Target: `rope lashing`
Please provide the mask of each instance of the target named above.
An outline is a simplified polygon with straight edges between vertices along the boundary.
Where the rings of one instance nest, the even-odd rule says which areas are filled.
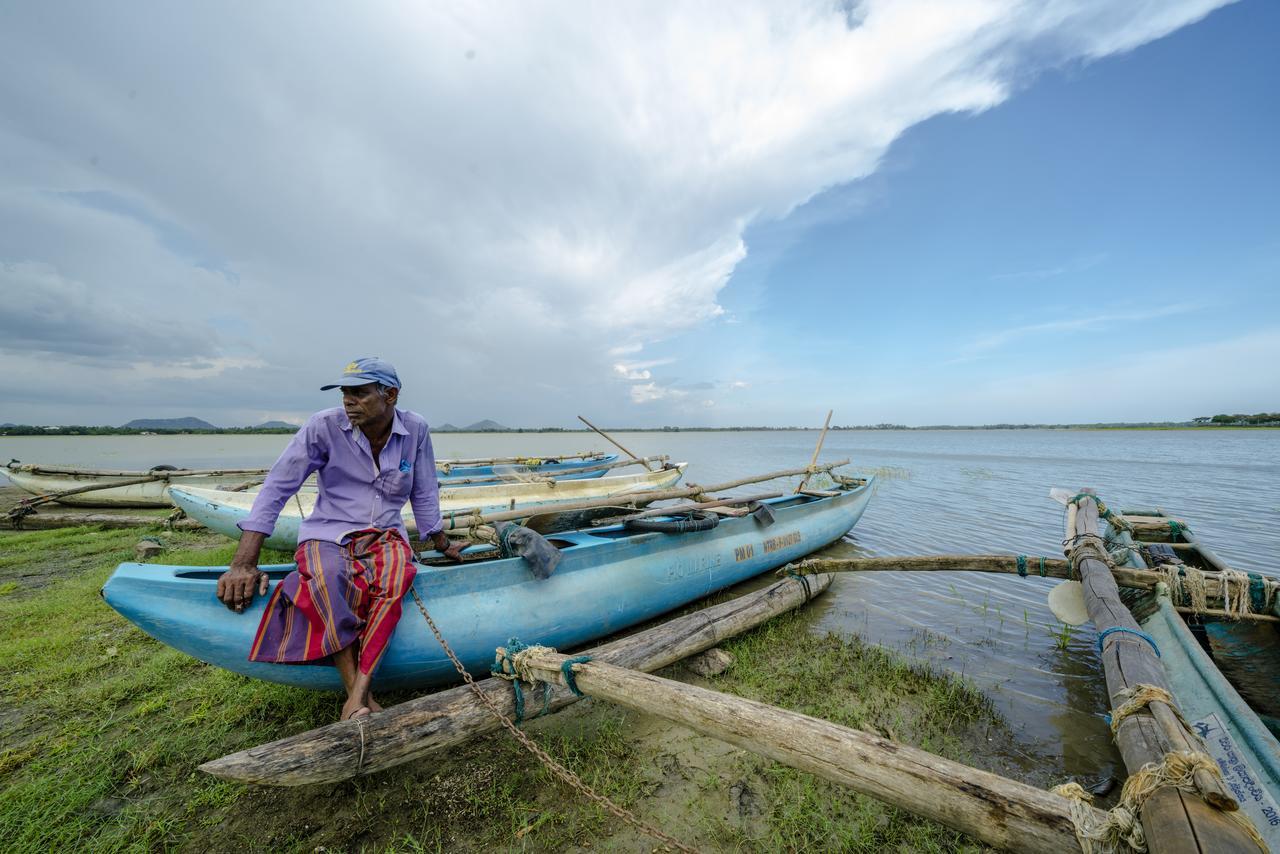
[[[1147,684],[1136,684],[1116,694],[1122,701],[1121,705],[1112,711],[1110,718],[1110,726],[1113,734],[1118,733],[1120,726],[1125,719],[1146,709],[1153,702],[1162,702],[1172,710],[1178,720],[1189,733],[1194,731],[1183,716],[1172,695],[1166,690],[1158,686]]]
[[[1024,578],[1028,577],[1028,563],[1029,557],[1026,555],[1020,554],[1016,556],[1017,573],[1020,577]],[[1046,557],[1040,556],[1038,559],[1038,569],[1040,577],[1044,578],[1048,578]]]
[[[1162,580],[1168,587],[1171,603],[1189,608],[1196,613],[1204,613],[1209,610],[1209,579],[1216,578],[1218,585],[1217,596],[1223,601],[1223,609],[1231,618],[1240,619],[1255,614],[1268,614],[1272,611],[1277,594],[1280,590],[1280,582],[1261,575],[1228,569],[1215,573],[1209,573],[1185,564],[1160,563],[1155,567]]]
[[[1168,526],[1172,535],[1177,536],[1189,531],[1189,527],[1179,521],[1170,519],[1168,522]]]
[[[1100,518],[1110,522],[1112,526],[1118,530],[1125,530],[1132,531],[1132,525],[1122,515],[1114,513],[1107,506],[1099,496],[1086,493],[1078,493],[1066,502],[1079,506],[1082,500],[1087,498],[1095,501]]]
[[[1084,854],[1110,854],[1127,851],[1146,852],[1147,848],[1144,831],[1135,811],[1122,804],[1105,813],[1102,820],[1095,819],[1096,811],[1090,808],[1094,797],[1076,782],[1069,782],[1055,787],[1050,791],[1067,799],[1069,803],[1069,813],[1077,839]]]
[[[1280,590],[1280,581],[1269,579],[1258,573],[1248,573],[1249,581],[1249,594],[1254,613],[1271,613],[1277,594]]]
[[[515,711],[514,719],[517,726],[525,721],[525,695],[522,684],[521,669],[517,656],[530,651],[555,651],[548,647],[540,646],[528,646],[515,637],[508,640],[507,645],[496,650],[495,660],[489,672],[496,677],[510,681],[512,685]],[[543,703],[542,708],[533,717],[539,717],[549,710],[551,699],[551,686],[544,682],[538,682],[542,689]]]
[[[1130,810],[1137,816],[1151,795],[1161,788],[1172,787],[1195,795],[1204,796],[1194,779],[1196,772],[1203,772],[1222,783],[1221,770],[1215,761],[1205,753],[1188,751],[1173,751],[1166,754],[1159,763],[1152,762],[1145,765],[1127,779],[1122,787],[1120,805]],[[1268,850],[1259,833],[1245,814],[1238,810],[1218,810],[1219,814],[1237,823],[1240,827],[1264,852]]]
[[[1070,816],[1084,854],[1121,851],[1123,844],[1140,853],[1147,850],[1145,835],[1138,818],[1145,803],[1158,789],[1171,787],[1196,795],[1203,795],[1194,779],[1197,772],[1205,772],[1221,782],[1221,772],[1215,761],[1203,752],[1175,751],[1165,755],[1161,761],[1146,764],[1127,779],[1122,788],[1119,802],[1099,823],[1087,807],[1093,799],[1079,784],[1069,783],[1055,787],[1052,791],[1070,801]],[[1239,810],[1228,811],[1220,810],[1219,814],[1232,821],[1264,852],[1268,849],[1252,822]]]
[[[588,655],[582,655],[568,658],[561,664],[561,672],[565,680],[566,684],[575,695],[580,697],[585,696],[576,683],[576,679],[572,667],[576,664],[584,664],[592,661],[592,656]]]
[[[1110,569],[1116,568],[1111,555],[1106,546],[1106,542],[1100,535],[1089,533],[1075,535],[1065,540],[1063,544],[1069,550],[1069,571],[1077,577],[1081,576],[1079,564],[1083,559],[1096,559],[1103,563]]]
[[[813,597],[813,592],[809,580],[805,575],[792,571],[787,571],[786,576],[797,580],[803,585],[805,592],[805,602],[811,601]]]
[[[1122,633],[1135,635],[1148,643],[1158,658],[1162,656],[1157,643],[1152,636],[1140,630],[1121,626],[1113,626],[1101,632],[1097,639],[1097,648],[1100,655],[1104,650],[1104,641],[1109,635],[1117,633]]]

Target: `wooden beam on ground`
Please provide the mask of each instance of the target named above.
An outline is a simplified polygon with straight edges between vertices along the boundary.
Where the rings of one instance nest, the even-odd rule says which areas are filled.
[[[187,518],[178,519],[168,524],[166,515],[148,516],[144,515],[106,512],[66,512],[52,513],[42,511],[22,516],[20,526],[24,529],[51,529],[84,526],[97,526],[111,528],[152,527],[164,527],[179,530],[204,530],[204,526],[194,520]]]
[[[642,673],[596,660],[571,666],[577,688],[584,694],[662,718],[848,787],[889,804],[949,826],[993,846],[1007,850],[1055,854],[1080,850],[1071,815],[1072,804],[1064,797],[871,734],[751,700]],[[559,685],[566,684],[562,669],[570,659],[553,651],[531,649],[519,654],[517,666],[533,678]],[[1083,807],[1095,821],[1102,814],[1090,807]]]
[[[1084,489],[1069,520],[1064,543],[1080,572],[1088,613],[1098,632],[1104,637],[1101,655],[1112,710],[1124,704],[1128,690],[1137,685],[1151,685],[1169,691],[1164,671],[1151,646],[1142,638],[1140,627],[1120,599],[1113,571],[1100,559],[1099,512],[1096,500]],[[1216,852],[1246,852],[1256,854],[1258,848],[1241,827],[1226,817],[1222,811],[1238,809],[1238,805],[1216,778],[1198,770],[1195,780],[1204,797],[1167,786],[1155,790],[1141,807],[1140,815],[1150,852],[1207,853]],[[1161,763],[1169,752],[1177,751],[1203,752],[1199,741],[1180,724],[1176,708],[1155,700],[1145,708],[1124,718],[1115,737],[1130,776],[1150,763]]]
[[[465,685],[405,702],[363,719],[363,725],[346,720],[207,762],[199,769],[217,777],[247,783],[287,786],[329,783],[378,772],[452,747],[478,735],[498,729],[500,725]],[[828,588],[832,576],[816,576],[804,580],[787,579],[755,592],[698,611],[586,651],[595,658],[637,670],[656,670],[711,647],[802,605]],[[490,678],[476,683],[506,715],[514,716],[513,690],[509,682]],[[548,711],[558,711],[579,699],[566,688],[553,688]],[[536,691],[530,705],[540,710],[543,696]],[[410,611],[402,619],[416,618]]]

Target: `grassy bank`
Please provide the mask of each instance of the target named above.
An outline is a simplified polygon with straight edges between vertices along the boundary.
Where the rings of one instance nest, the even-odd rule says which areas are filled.
[[[231,559],[231,545],[210,535],[81,528],[0,534],[0,706],[0,836],[8,850],[31,851],[70,847],[104,850],[562,850],[566,847],[649,852],[654,845],[560,786],[506,736],[481,737],[454,755],[415,763],[360,781],[301,789],[270,789],[220,782],[193,770],[200,761],[329,722],[340,707],[337,697],[261,683],[211,668],[149,639],[106,606],[96,593],[118,561],[130,560],[142,532],[160,536],[166,547],[162,562],[219,566]],[[677,836],[708,850],[966,850],[974,846],[956,834],[809,776],[638,714],[587,700],[556,716],[527,725],[536,740],[596,788]],[[959,681],[923,672],[878,648],[809,633],[804,619],[788,615],[726,645],[737,661],[723,676],[699,681],[677,665],[664,674],[871,730],[956,758],[967,759],[1002,727],[983,696]]]

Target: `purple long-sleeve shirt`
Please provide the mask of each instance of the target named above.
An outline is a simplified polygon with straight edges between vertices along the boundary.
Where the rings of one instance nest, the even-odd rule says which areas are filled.
[[[368,528],[396,529],[409,541],[401,513],[406,502],[411,503],[419,536],[422,540],[442,529],[435,461],[427,422],[419,414],[396,408],[390,436],[379,457],[379,466],[375,466],[370,443],[361,430],[353,428],[343,410],[339,407],[315,413],[300,429],[271,468],[247,518],[238,523],[241,530],[271,534],[282,508],[311,474],[317,473],[319,495],[314,509],[301,523],[298,542],[315,539],[340,543],[351,533]]]

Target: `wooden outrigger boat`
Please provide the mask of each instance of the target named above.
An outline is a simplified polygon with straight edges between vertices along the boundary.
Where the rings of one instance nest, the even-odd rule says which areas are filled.
[[[172,507],[167,488],[172,484],[218,489],[241,484],[248,478],[265,476],[267,469],[195,470],[162,466],[147,470],[109,470],[23,463],[13,460],[0,470],[17,488],[37,496],[56,496],[56,502],[68,506],[110,508]],[[612,468],[636,463],[632,461],[619,462],[619,455],[590,452],[563,456],[521,457],[437,461],[437,469],[441,483],[529,478],[556,479],[599,478]]]
[[[246,478],[265,474],[265,469],[189,470],[159,467],[148,471],[103,470],[29,464],[11,461],[0,472],[19,489],[37,496],[57,496],[53,501],[68,506],[104,508],[167,508],[172,506],[168,496],[169,484],[186,484],[202,486],[225,487],[243,482]]]
[[[504,510],[553,506],[594,498],[632,495],[673,486],[681,479],[686,463],[664,465],[660,470],[627,475],[554,481],[517,482],[440,488],[440,507],[442,512]],[[233,492],[180,485],[170,490],[171,501],[190,517],[216,532],[238,539],[241,533],[236,524],[248,516],[256,494],[250,491]],[[317,495],[311,492],[299,492],[282,510],[273,533],[266,541],[267,546],[292,551],[296,546],[301,521],[315,508]],[[403,518],[412,534],[416,529],[411,511],[406,507]]]
[[[763,514],[731,513],[708,530],[683,533],[638,532],[625,523],[555,534],[549,541],[560,550],[561,562],[549,579],[537,580],[524,557],[500,557],[461,564],[420,565],[413,589],[426,602],[445,637],[468,669],[484,673],[492,662],[495,648],[512,636],[560,647],[574,647],[641,622],[795,559],[836,540],[857,523],[872,493],[872,480],[842,479],[841,487],[819,494],[793,494],[760,501],[772,512],[772,523]],[[262,596],[243,615],[230,612],[215,596],[216,581],[225,568],[169,566],[121,563],[102,590],[107,603],[153,637],[208,663],[256,678],[310,688],[339,689],[342,683],[333,668],[249,662],[246,657],[266,601]],[[384,687],[423,688],[456,681],[456,670],[422,621],[406,618],[399,625],[377,676]],[[284,577],[293,565],[262,567],[274,580]]]
[[[1254,852],[1280,846],[1280,779],[1276,775],[1280,754],[1273,719],[1280,679],[1280,640],[1275,633],[1280,620],[1280,578],[1235,572],[1194,539],[1185,525],[1156,511],[1111,512],[1088,490],[1069,498],[1065,545],[1069,560],[1005,555],[957,555],[810,560],[790,569],[799,572],[878,571],[982,571],[1080,580],[1086,621],[1094,623],[1112,710],[1113,731],[1129,774],[1120,805],[1103,824],[1086,823],[1110,833],[1123,824],[1142,828],[1150,852]],[[1254,672],[1247,699],[1218,666],[1229,657],[1243,657]],[[1167,552],[1172,552],[1181,562],[1169,563]],[[1229,651],[1245,645],[1242,655]]]
[[[1125,602],[1158,649],[1167,681],[1182,713],[1222,772],[1226,786],[1272,847],[1280,848],[1280,579],[1234,571],[1193,535],[1186,524],[1157,510],[1127,510],[1107,521],[1105,536],[1109,543],[1122,545],[1121,565],[1159,573],[1163,578],[1148,591],[1126,591]],[[1219,607],[1210,607],[1210,598],[1223,599]],[[1211,582],[1216,596],[1210,597]]]

